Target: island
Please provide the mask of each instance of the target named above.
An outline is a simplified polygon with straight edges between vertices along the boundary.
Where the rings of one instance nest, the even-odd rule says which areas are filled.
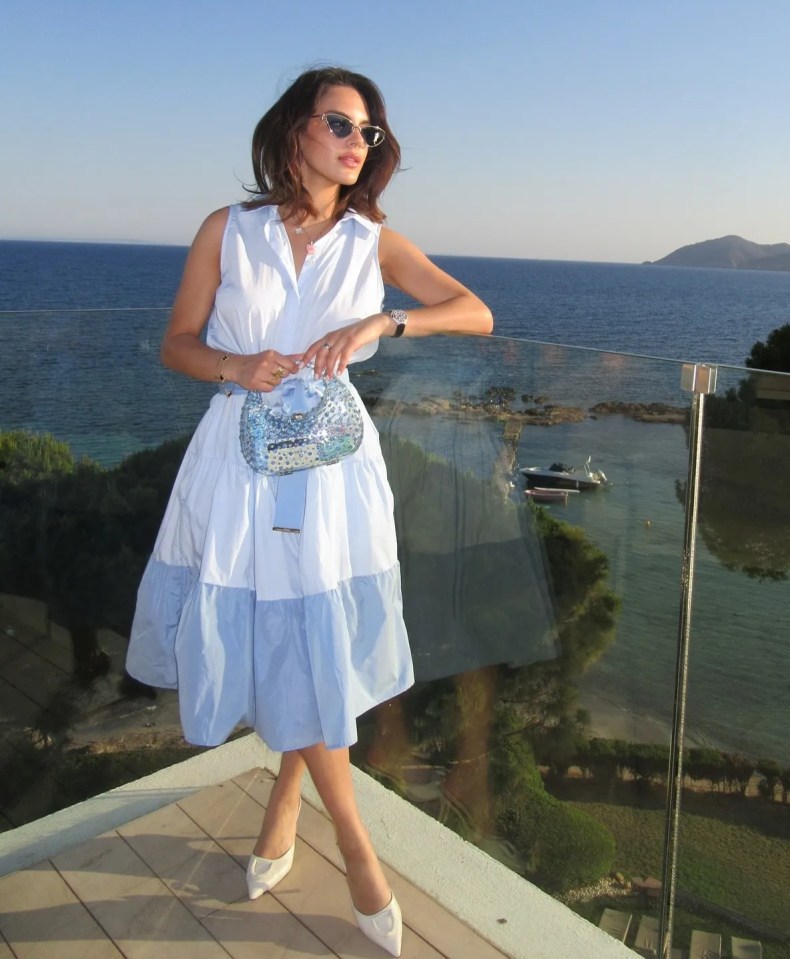
[[[708,240],[681,247],[659,260],[651,262],[647,261],[646,265],[780,271],[790,271],[790,243],[761,244],[750,241],[736,235],[729,235],[720,238]]]

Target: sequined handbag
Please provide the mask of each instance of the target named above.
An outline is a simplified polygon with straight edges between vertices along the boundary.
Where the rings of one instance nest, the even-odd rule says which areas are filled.
[[[339,378],[321,379],[310,382],[295,377],[284,382],[280,388],[282,401],[277,405],[271,405],[271,395],[249,390],[242,407],[240,423],[240,445],[245,460],[254,471],[269,475],[284,475],[319,466],[333,464],[360,448],[363,432],[363,418],[347,385]],[[308,408],[309,396],[319,397],[313,408]]]

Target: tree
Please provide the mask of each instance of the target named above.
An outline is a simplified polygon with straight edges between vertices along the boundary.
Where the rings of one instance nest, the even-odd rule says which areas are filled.
[[[492,776],[496,801],[496,824],[498,833],[515,847],[525,865],[525,874],[537,884],[550,891],[560,894],[570,888],[595,882],[611,871],[615,854],[615,842],[610,830],[582,811],[563,803],[546,792],[537,770],[531,748],[519,731],[520,719],[516,711],[512,708],[502,710],[499,717],[495,747],[492,752]]]
[[[755,768],[755,763],[751,760],[739,754],[724,754],[725,763],[724,772],[725,780],[731,788],[735,786],[744,797]]]
[[[712,789],[719,786],[727,777],[728,766],[725,754],[715,749],[703,747],[694,747],[688,750],[688,755],[684,758],[683,767],[684,774],[694,781],[709,781]]]
[[[655,744],[632,743],[628,746],[626,758],[626,766],[640,788],[646,788],[655,783],[659,783],[665,780],[667,775],[669,758],[667,746]]]
[[[134,454],[114,469],[106,470],[90,460],[75,461],[67,446],[48,436],[19,433],[0,433],[0,580],[1,590],[42,600],[47,604],[50,618],[70,632],[77,678],[86,682],[105,671],[110,663],[98,645],[97,630],[106,627],[128,636],[133,614],[137,587],[153,543],[186,440],[172,441],[155,450]]]
[[[780,783],[782,790],[782,802],[787,803],[788,799],[788,795],[790,792],[790,767],[782,769],[780,776]]]
[[[778,762],[772,759],[762,758],[756,762],[756,772],[762,777],[758,785],[758,789],[761,795],[766,799],[773,800],[777,786],[780,786],[782,782],[782,771]]]
[[[621,740],[610,740],[596,737],[580,743],[577,752],[576,760],[579,765],[608,790],[613,788],[622,770],[628,744]]]
[[[790,372],[790,322],[770,332],[765,343],[758,341],[752,346],[749,356],[745,359],[745,365],[750,368],[755,369],[782,372]]]

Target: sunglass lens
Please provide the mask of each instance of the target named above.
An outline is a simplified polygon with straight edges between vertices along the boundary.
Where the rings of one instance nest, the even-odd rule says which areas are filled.
[[[379,146],[385,137],[384,131],[377,127],[370,126],[362,128],[361,132],[366,144],[370,147]]]
[[[352,133],[353,127],[352,123],[346,118],[338,115],[328,114],[326,120],[328,126],[333,135],[339,138],[347,138]]]

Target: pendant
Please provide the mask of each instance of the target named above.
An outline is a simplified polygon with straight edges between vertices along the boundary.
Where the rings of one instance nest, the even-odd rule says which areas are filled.
[[[306,251],[307,255],[311,255],[315,253],[315,245],[312,243],[308,243],[306,247]]]
[[[294,231],[296,235],[301,235],[304,233],[304,229],[299,226],[294,228]]]

